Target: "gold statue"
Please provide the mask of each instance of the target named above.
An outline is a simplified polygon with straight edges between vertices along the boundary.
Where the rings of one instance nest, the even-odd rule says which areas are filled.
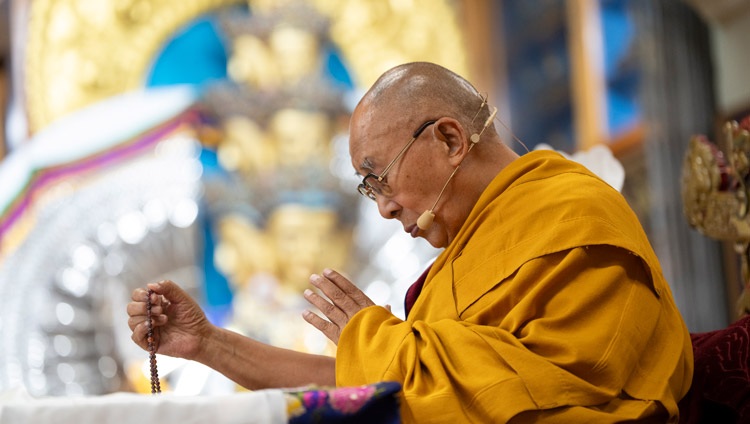
[[[244,216],[234,213],[222,217],[218,224],[218,242],[215,249],[214,260],[216,267],[225,275],[236,290],[241,290],[254,275],[264,273],[271,274],[276,272],[276,256],[267,235],[251,220]]]
[[[324,267],[340,268],[344,265],[351,235],[348,230],[341,228],[337,213],[334,209],[325,207],[314,207],[296,204],[279,206],[272,213],[268,222],[268,234],[278,258],[277,274],[282,285],[298,293],[309,287],[308,279],[311,274],[321,272]]]
[[[329,146],[332,135],[332,126],[331,119],[324,111],[306,110],[286,108],[274,113],[269,124],[269,134],[275,143],[279,165],[286,167],[302,167],[314,164],[325,164],[329,158]]]
[[[232,55],[228,58],[227,71],[232,80],[254,87],[277,87],[281,85],[278,68],[272,52],[260,37],[248,34],[244,34],[238,36],[232,40]]]
[[[320,48],[318,35],[305,29],[292,26],[283,25],[274,29],[270,34],[268,43],[276,63],[281,80],[290,83],[295,83],[300,81],[304,76],[317,73],[320,65]]]
[[[251,5],[253,13],[248,19],[241,20],[233,16],[227,16],[224,20],[225,29],[232,40],[230,57],[228,64],[228,73],[234,81],[259,89],[280,89],[298,84],[307,76],[319,74],[322,62],[321,49],[321,42],[327,31],[327,19],[306,2],[297,0],[278,3]]]
[[[711,238],[734,242],[737,253],[742,257],[742,276],[745,286],[738,302],[738,311],[741,316],[750,312],[750,216],[748,216],[748,182],[750,182],[750,116],[740,123],[733,121],[726,123],[723,129],[724,141],[722,146],[717,146],[702,135],[694,136],[690,141],[682,172],[682,194],[684,209],[689,224]]]
[[[224,119],[221,124],[224,133],[224,137],[217,149],[218,158],[223,167],[231,171],[238,171],[245,174],[266,174],[276,167],[277,161],[277,154],[273,141],[259,124],[245,116],[236,115]]]
[[[276,346],[322,354],[332,354],[335,348],[329,341],[301,318],[301,313],[310,306],[301,294],[308,287],[310,274],[321,272],[324,267],[335,267],[340,269],[346,261],[350,246],[351,234],[341,228],[337,211],[329,207],[317,207],[298,204],[286,204],[275,208],[269,217],[265,232],[261,235],[255,227],[233,217],[227,217],[222,226],[222,240],[217,251],[217,257],[223,258],[218,262],[232,279],[238,279],[240,283],[235,283],[234,316],[233,328]]]

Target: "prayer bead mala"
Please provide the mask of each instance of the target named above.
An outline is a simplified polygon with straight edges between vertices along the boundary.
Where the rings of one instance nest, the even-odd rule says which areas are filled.
[[[153,321],[151,309],[152,309],[151,296],[154,292],[150,288],[148,292],[146,305],[147,309],[147,339],[150,362],[150,368],[151,390],[151,394],[161,393],[160,384],[156,361],[156,347],[153,332]]]

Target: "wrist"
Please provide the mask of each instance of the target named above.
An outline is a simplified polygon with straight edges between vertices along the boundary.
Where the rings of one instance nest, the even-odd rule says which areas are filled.
[[[185,358],[208,365],[213,357],[217,355],[218,346],[222,338],[221,335],[221,329],[217,327],[209,322],[206,322],[205,328],[197,334],[198,336],[196,341],[197,345],[191,358]]]

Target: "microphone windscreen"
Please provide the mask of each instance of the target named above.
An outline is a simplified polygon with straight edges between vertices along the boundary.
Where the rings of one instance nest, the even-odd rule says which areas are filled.
[[[427,210],[417,219],[417,227],[424,231],[428,229],[432,225],[435,215],[431,210]]]

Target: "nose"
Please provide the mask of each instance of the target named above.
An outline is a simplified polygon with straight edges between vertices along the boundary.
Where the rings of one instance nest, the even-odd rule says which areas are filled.
[[[391,198],[386,196],[380,195],[376,197],[376,201],[378,208],[378,210],[382,217],[386,219],[393,219],[397,217],[401,209],[401,206]]]

